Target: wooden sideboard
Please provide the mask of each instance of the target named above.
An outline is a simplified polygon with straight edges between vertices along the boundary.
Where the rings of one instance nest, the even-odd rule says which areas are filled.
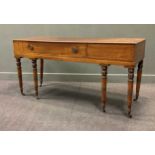
[[[22,72],[21,62],[21,58],[28,58],[32,60],[35,93],[38,99],[38,84],[37,63],[37,59],[40,59],[40,83],[42,86],[43,76],[43,71],[44,59],[77,62],[92,63],[101,65],[102,75],[102,108],[105,113],[105,108],[107,100],[106,98],[107,78],[107,71],[109,65],[121,65],[127,68],[128,70],[128,115],[130,118],[132,117],[131,112],[134,79],[134,69],[138,63],[137,75],[136,94],[135,101],[138,99],[140,88],[142,73],[143,62],[145,50],[145,38],[67,38],[45,37],[33,37],[31,38],[17,39],[13,40],[14,50],[14,54],[16,59],[20,90],[22,95],[24,95],[23,91]]]

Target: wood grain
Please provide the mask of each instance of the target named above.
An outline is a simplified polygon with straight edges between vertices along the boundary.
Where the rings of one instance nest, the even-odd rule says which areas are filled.
[[[126,45],[114,44],[92,44],[88,45],[88,51],[87,51],[89,59],[90,58],[102,59],[109,60],[128,61],[132,62],[134,59],[134,45],[128,45],[124,44]]]
[[[75,38],[59,37],[53,37],[45,36],[41,36],[39,37],[33,37],[17,39],[14,39],[14,41],[22,41],[39,42],[48,42],[52,43],[50,42],[57,43],[100,43],[104,44],[102,43],[115,44],[136,44],[144,41],[146,39],[142,38],[77,38],[73,37]]]
[[[40,59],[45,59],[58,60],[76,62],[82,62],[100,64],[112,64],[117,65],[132,66],[136,66],[137,63],[144,58],[145,42],[143,39],[125,39],[121,38],[123,39],[107,39],[109,41],[104,41],[105,42],[112,41],[112,43],[105,43],[99,44],[97,39],[95,44],[93,43],[79,43],[81,40],[74,39],[74,43],[67,42],[69,43],[56,43],[52,42],[52,40],[48,40],[47,42],[41,42],[36,40],[31,41],[32,39],[29,41],[18,40],[14,41],[14,53],[16,58],[21,57],[23,57],[33,59],[37,58]],[[72,49],[77,49],[77,52],[73,52],[75,51]],[[105,39],[102,39],[102,43]],[[87,40],[87,42],[92,42],[88,40]],[[64,40],[62,39],[57,39],[60,40]],[[66,42],[68,41],[67,39]],[[129,43],[130,40],[130,45]],[[65,38],[64,41],[65,42]]]

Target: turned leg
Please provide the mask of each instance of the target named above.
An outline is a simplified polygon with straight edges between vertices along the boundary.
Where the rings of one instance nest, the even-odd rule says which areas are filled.
[[[131,112],[132,100],[133,90],[134,76],[134,68],[129,68],[128,71],[128,116],[131,118],[132,117]]]
[[[105,112],[106,103],[107,95],[106,97],[107,83],[107,66],[105,65],[103,65],[101,66],[102,70],[102,102],[103,112]]]
[[[22,95],[24,95],[23,90],[23,86],[22,73],[21,60],[21,58],[16,58],[17,69],[19,82],[20,90]]]
[[[32,60],[33,74],[34,82],[35,94],[38,100],[38,80],[37,67],[37,60],[35,59]]]
[[[42,85],[43,81],[43,77],[44,65],[44,59],[40,59],[40,88]]]
[[[143,65],[143,61],[144,60],[140,61],[138,65],[137,76],[136,90],[136,96],[134,100],[135,101],[137,101],[139,96],[140,87],[141,83],[142,71]]]

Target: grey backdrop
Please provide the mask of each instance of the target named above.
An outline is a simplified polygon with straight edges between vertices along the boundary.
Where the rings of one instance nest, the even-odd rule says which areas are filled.
[[[55,36],[78,37],[143,37],[147,39],[146,46],[146,55],[144,65],[144,76],[143,81],[150,82],[154,82],[155,78],[154,73],[155,75],[155,25],[91,25],[93,24],[85,25],[80,24],[72,25],[40,25],[23,25],[17,24],[19,25],[0,25],[0,79],[10,79],[14,80],[18,77],[13,73],[16,72],[16,66],[14,56],[13,54],[12,41],[15,38],[19,38],[24,37],[45,35],[48,36]],[[81,63],[75,63],[55,61],[45,61],[45,72],[52,73],[81,73],[100,74],[100,68],[98,65]],[[57,80],[64,81],[62,80],[77,81],[96,81],[100,79],[100,76],[92,75],[90,76],[76,75],[70,76],[72,75],[45,75],[45,80]],[[111,66],[109,69],[109,74],[127,74],[127,70],[122,67],[115,67]],[[23,60],[23,72],[32,72],[31,62],[28,60]],[[126,80],[126,77],[118,76],[110,76],[110,81],[117,82],[121,80]],[[32,78],[32,75],[24,75],[24,79],[27,80]]]

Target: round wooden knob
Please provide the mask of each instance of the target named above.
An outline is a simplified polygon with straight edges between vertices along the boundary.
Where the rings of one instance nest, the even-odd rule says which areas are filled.
[[[78,53],[78,48],[77,47],[73,47],[72,50],[72,51],[74,54]]]
[[[34,50],[34,47],[30,44],[28,44],[27,48],[30,50]]]

